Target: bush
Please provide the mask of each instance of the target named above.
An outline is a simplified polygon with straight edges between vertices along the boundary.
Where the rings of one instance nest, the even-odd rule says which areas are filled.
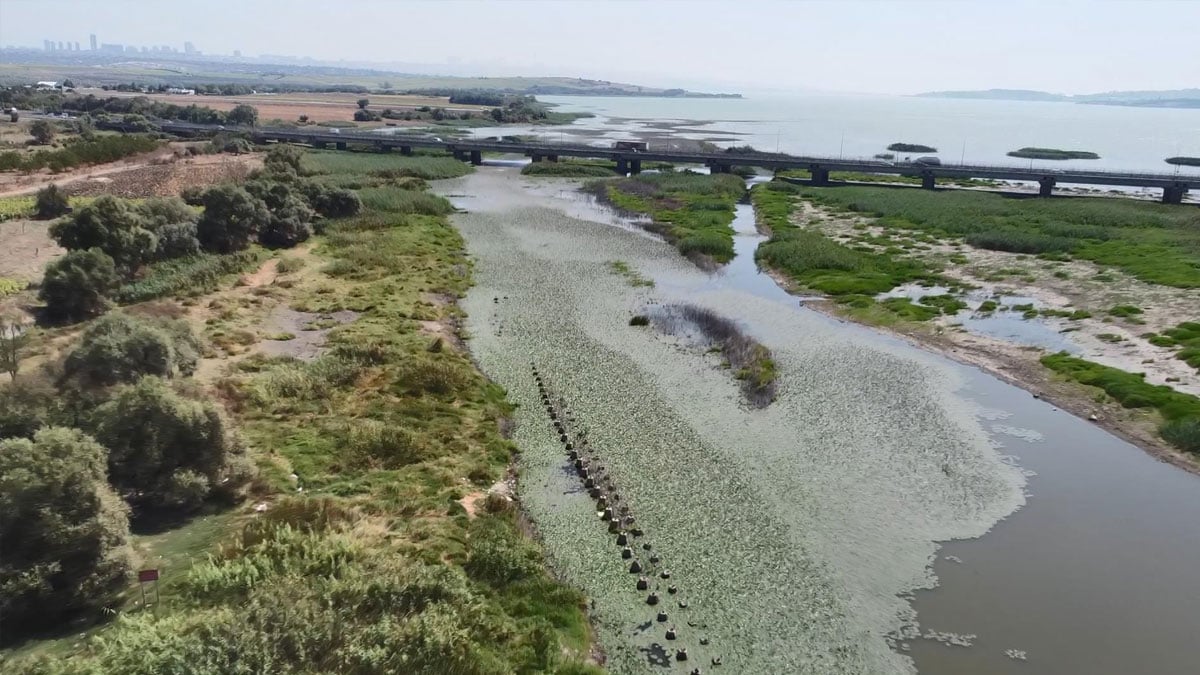
[[[1200,417],[1192,417],[1167,422],[1159,430],[1163,438],[1177,447],[1188,452],[1200,454]]]
[[[166,377],[192,374],[198,361],[200,346],[186,321],[140,318],[122,312],[106,315],[88,326],[81,337],[78,346],[69,353],[65,362],[65,374],[93,386],[104,386],[122,383],[131,383],[146,375]]]
[[[115,292],[114,299],[123,303],[134,303],[170,295],[197,294],[214,290],[225,276],[241,272],[258,262],[260,258],[257,251],[243,251],[226,255],[201,254],[182,257],[164,261],[150,266],[143,277],[125,285]]]
[[[55,218],[68,213],[70,209],[68,196],[53,183],[37,192],[35,200],[35,217],[44,219]]]
[[[204,212],[197,224],[197,233],[200,244],[205,250],[220,253],[228,253],[245,249],[254,239],[260,230],[270,222],[271,215],[262,201],[254,197],[243,188],[227,185],[212,188],[205,192],[203,198]]]
[[[177,197],[169,197],[167,198],[149,198],[133,207],[135,211],[142,219],[142,226],[156,233],[166,226],[184,223],[196,223],[199,214],[183,200]]]
[[[259,241],[265,246],[279,248],[291,247],[309,238],[312,233],[311,222],[315,214],[301,195],[294,191],[288,183],[269,181],[257,181],[247,185],[247,191],[255,197],[263,201],[269,214],[268,220],[259,233]]]
[[[144,377],[135,384],[119,388],[111,399],[96,410],[93,422],[96,437],[109,451],[108,466],[110,483],[131,505],[140,510],[162,508],[189,510],[198,506],[217,489],[231,495],[248,480],[242,444],[212,403],[187,399],[176,393],[159,377]]]
[[[53,142],[57,134],[57,130],[53,124],[46,120],[35,120],[30,127],[30,133],[33,137],[35,142],[40,145],[48,145]]]
[[[11,439],[0,441],[0,541],[4,541],[4,555],[0,557],[0,637],[5,641],[41,630],[61,627],[64,620],[93,613],[114,603],[131,570],[127,509],[106,483],[105,448],[79,430],[49,427],[37,432],[33,440]]]
[[[98,248],[111,257],[118,268],[128,274],[153,257],[158,244],[155,235],[147,229],[140,213],[123,200],[110,196],[103,196],[50,227],[50,233],[60,245],[69,250]]]
[[[179,222],[162,226],[156,231],[157,237],[157,246],[154,257],[158,260],[164,260],[192,256],[200,253],[200,246],[197,234],[197,226],[195,222]]]
[[[113,259],[97,247],[85,250],[75,250],[48,264],[38,296],[47,304],[46,313],[54,319],[74,320],[97,315],[109,308],[109,298],[120,282]]]
[[[32,438],[40,428],[54,424],[59,416],[59,393],[50,380],[36,373],[32,375],[24,375],[20,378],[0,387],[0,439],[17,438]]]
[[[276,144],[268,151],[264,160],[264,167],[268,173],[298,176],[302,174],[302,159],[305,152],[296,146],[282,144]]]

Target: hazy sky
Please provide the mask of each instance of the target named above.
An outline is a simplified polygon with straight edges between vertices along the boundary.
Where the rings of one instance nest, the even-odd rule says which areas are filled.
[[[41,46],[43,39],[78,41],[86,50],[89,33],[96,32],[101,42],[181,45],[187,39],[207,53],[282,54],[323,58],[431,64],[430,72],[577,76],[712,89],[809,89],[910,94],[924,90],[1003,87],[1081,93],[1119,89],[1162,89],[1200,86],[1200,0],[1087,2],[1005,0],[945,2],[873,1],[814,2],[632,1],[564,1],[243,0],[0,0],[0,45]]]

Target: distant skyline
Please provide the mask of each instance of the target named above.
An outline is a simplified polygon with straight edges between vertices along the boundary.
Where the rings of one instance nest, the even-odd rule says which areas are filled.
[[[1029,89],[1072,94],[1115,90],[1176,89],[1200,86],[1200,2],[1191,0],[1130,2],[1102,1],[916,2],[633,1],[491,2],[466,1],[294,0],[284,3],[255,0],[207,0],[200,6],[144,0],[3,0],[0,4],[0,44],[41,48],[45,40],[87,44],[92,33],[103,43],[182,46],[188,41],[207,54],[273,54],[320,59],[427,65],[430,74],[568,76],[725,91],[806,90],[909,94],[927,91],[1000,88]]]

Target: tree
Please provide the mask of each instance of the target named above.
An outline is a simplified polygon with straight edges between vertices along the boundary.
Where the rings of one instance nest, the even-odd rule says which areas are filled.
[[[147,199],[134,207],[136,214],[140,216],[142,226],[151,231],[156,233],[166,226],[179,223],[195,223],[199,217],[197,211],[189,207],[187,203],[177,197],[168,197],[166,198],[153,198]]]
[[[197,233],[201,246],[206,250],[221,253],[227,253],[244,249],[251,243],[261,229],[269,223],[270,215],[264,203],[251,195],[244,188],[228,185],[211,188],[203,196],[204,212],[197,224]]]
[[[229,123],[234,125],[253,126],[257,123],[258,117],[258,112],[256,108],[245,104],[241,104],[236,106],[228,112],[226,118]]]
[[[97,247],[84,250],[74,250],[47,265],[38,297],[47,303],[46,312],[53,318],[70,320],[84,318],[102,313],[109,305],[108,298],[120,283],[113,259]]]
[[[165,320],[137,317],[122,312],[105,315],[89,325],[81,337],[79,343],[67,356],[65,362],[65,376],[79,379],[84,385],[101,386],[134,382],[146,375],[165,377],[192,374],[199,359],[200,345],[189,325],[183,320]]]
[[[359,108],[365,110],[369,106],[370,102],[368,98],[362,98],[357,100],[357,104]]]
[[[503,122],[504,118],[504,113],[503,109],[499,108],[493,108],[490,112],[492,119],[497,122]]]
[[[75,86],[71,79],[68,78],[63,80],[62,86],[65,88],[74,88]]]
[[[211,403],[184,398],[171,389],[165,381],[156,377],[144,377],[135,384],[120,388],[110,401],[100,406],[95,413],[95,436],[110,452],[108,460],[109,478],[115,488],[135,509],[160,508],[193,509],[219,489],[228,494],[244,485],[249,477],[249,465],[244,456],[244,447],[225,419]]]
[[[4,555],[0,557],[0,637],[9,638],[59,626],[68,618],[94,612],[117,601],[118,593],[127,581],[132,566],[129,545],[128,509],[107,484],[106,451],[99,443],[76,429],[47,428],[37,432],[33,439],[9,439],[0,441],[0,541],[4,541]]]
[[[350,189],[329,187],[321,184],[309,181],[303,181],[298,186],[313,209],[323,217],[332,218],[351,216],[360,212],[363,204],[357,193]]]
[[[305,114],[301,114],[298,118],[298,122],[301,124],[307,124],[309,121],[309,116]]]
[[[37,192],[35,200],[35,213],[38,218],[46,219],[55,218],[70,212],[69,200],[67,195],[53,183]]]
[[[46,120],[35,120],[30,127],[30,133],[33,137],[36,143],[42,145],[48,145],[52,143],[56,135],[57,131],[53,124]]]
[[[71,217],[55,223],[50,229],[50,234],[60,245],[69,250],[99,248],[112,258],[118,267],[126,274],[132,274],[142,263],[152,259],[158,243],[153,233],[145,227],[139,210],[130,207],[126,201],[110,196],[104,196],[73,213]]]
[[[15,380],[19,369],[20,362],[19,353],[21,348],[28,339],[27,327],[15,320],[0,315],[0,369],[9,373],[11,380]]]
[[[303,171],[302,165],[303,151],[296,146],[283,144],[276,144],[268,151],[264,160],[264,167],[268,173],[286,176],[290,175],[299,176]]]
[[[315,214],[301,195],[294,192],[289,184],[278,182],[260,182],[248,184],[246,189],[253,195],[263,201],[270,215],[268,221],[259,234],[260,244],[271,247],[291,247],[309,238],[312,232],[311,223]]]

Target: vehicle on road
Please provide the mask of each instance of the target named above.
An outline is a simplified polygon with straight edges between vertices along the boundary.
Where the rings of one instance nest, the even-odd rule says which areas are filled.
[[[913,164],[924,166],[941,166],[941,161],[938,157],[930,156],[922,156],[924,157],[919,157],[913,160]]]

